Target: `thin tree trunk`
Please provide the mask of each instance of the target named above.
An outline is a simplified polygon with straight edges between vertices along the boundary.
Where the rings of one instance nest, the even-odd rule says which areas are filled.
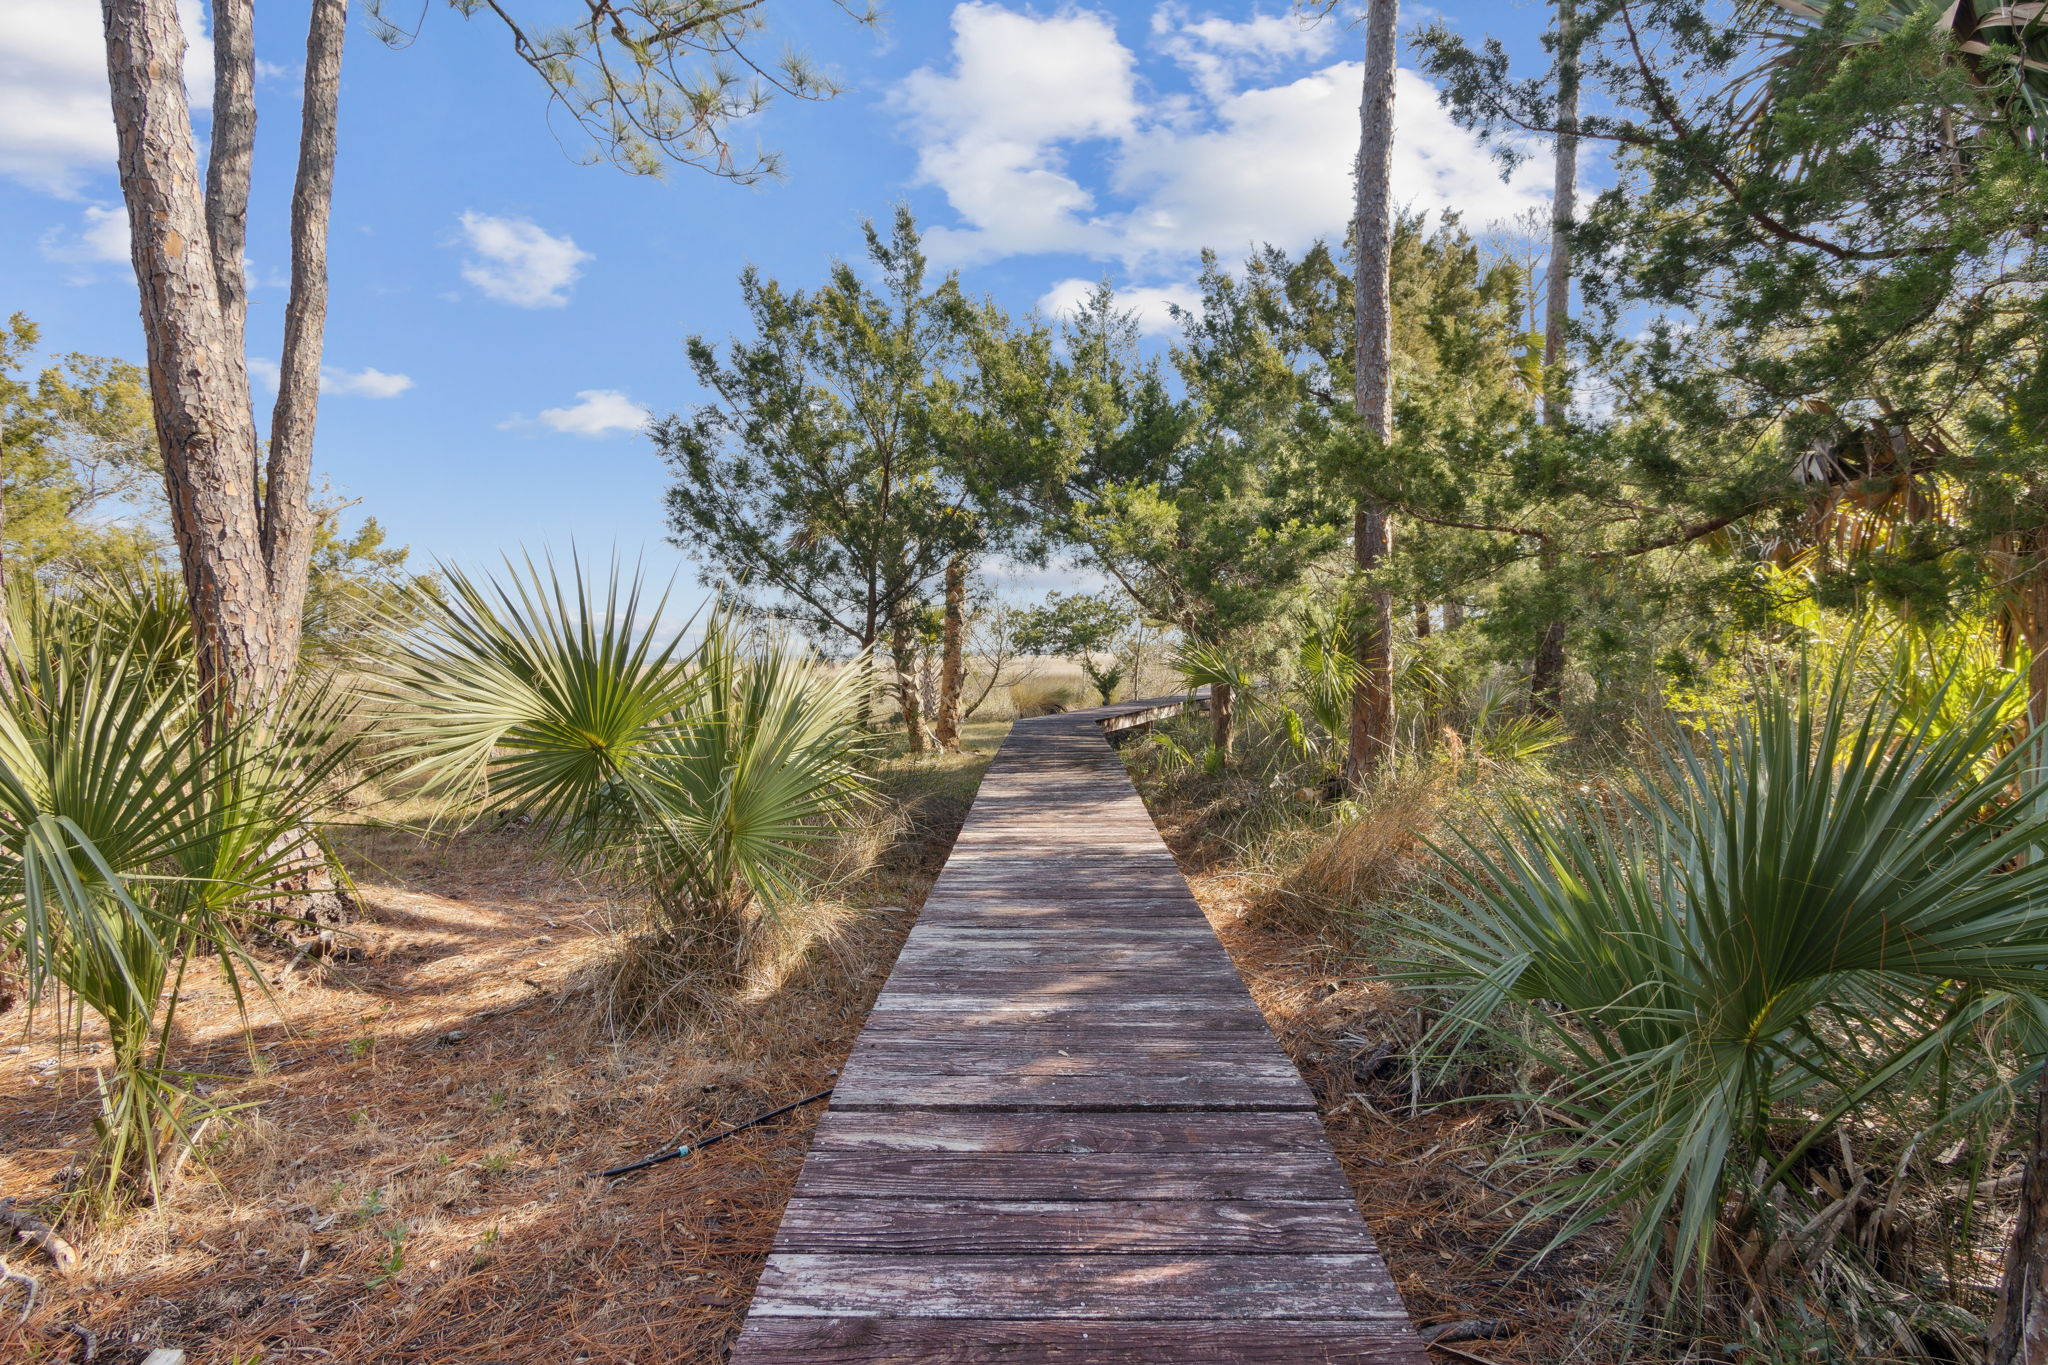
[[[1217,683],[1210,686],[1209,707],[1212,730],[1211,746],[1226,757],[1234,750],[1234,713],[1235,699],[1234,690],[1229,684]]]
[[[2048,1365],[2048,1077],[2038,1081],[2018,1218],[2007,1246],[1998,1310],[1992,1329],[1986,1365]],[[2019,629],[2032,652],[2028,681],[2029,746],[2033,750],[2025,780],[2036,801],[2048,800],[2048,702],[2048,554],[2048,528],[2042,528],[2015,545],[2031,563],[2019,581],[2016,609]]]
[[[252,12],[250,0],[219,0],[216,6],[216,95],[212,164],[202,193],[183,78],[185,47],[176,0],[102,0],[119,170],[141,300],[154,420],[164,465],[171,522],[191,610],[202,698],[225,720],[266,713],[286,690],[297,660],[312,531],[308,489],[327,295],[326,248],[333,180],[340,61],[346,33],[346,0],[313,0],[309,26],[299,162],[291,225],[293,276],[270,451],[259,481],[259,452],[244,345],[246,294],[242,271],[255,122]],[[310,831],[290,835],[295,870],[280,883],[278,909],[330,923],[353,918],[353,902],[335,889],[324,856]]]
[[[964,684],[964,649],[967,564],[964,556],[956,555],[948,562],[945,574],[942,649],[938,702],[935,715],[934,736],[937,747],[946,752],[958,752],[960,748],[959,730],[962,692]]]
[[[924,752],[928,747],[921,700],[915,677],[915,655],[910,624],[906,618],[897,622],[892,628],[891,648],[892,664],[896,679],[896,690],[905,731],[907,751],[914,754]]]
[[[263,548],[272,586],[276,622],[270,675],[262,679],[264,697],[275,696],[285,687],[299,652],[313,531],[309,491],[328,295],[327,252],[336,154],[339,77],[346,30],[347,0],[313,0],[307,45],[300,150],[291,224],[292,279],[280,365],[280,386],[272,417],[270,446],[265,469]]]
[[[223,325],[237,354],[243,353],[247,298],[244,260],[256,124],[253,0],[214,0],[211,9],[215,77],[206,186],[206,218]]]
[[[1367,42],[1356,189],[1357,278],[1355,287],[1356,361],[1355,405],[1361,424],[1384,443],[1392,440],[1392,402],[1390,269],[1394,211],[1391,190],[1398,0],[1370,0],[1366,20]],[[1356,791],[1391,758],[1394,733],[1391,594],[1373,587],[1362,595],[1353,643],[1358,670],[1351,703],[1349,744],[1343,771],[1345,786]],[[1368,583],[1391,550],[1392,526],[1384,507],[1362,493],[1354,518],[1354,566]]]
[[[2029,1152],[2016,1223],[2008,1246],[1997,1314],[1986,1365],[2041,1365],[2048,1360],[2048,1085],[2037,1081]],[[2035,716],[2037,727],[2042,719],[2037,708]]]
[[[1547,273],[1543,362],[1545,426],[1560,430],[1567,422],[1570,402],[1568,338],[1573,267],[1570,234],[1575,208],[1579,93],[1580,83],[1575,0],[1556,0],[1558,107],[1558,131],[1554,139],[1554,176],[1551,238]],[[1543,624],[1531,667],[1531,699],[1537,713],[1554,717],[1561,709],[1566,658],[1566,622],[1560,615]],[[1540,560],[1545,573],[1554,573],[1558,560],[1554,542],[1545,539]]]
[[[154,417],[164,461],[172,524],[193,617],[202,689],[224,715],[265,708],[281,694],[296,662],[312,530],[307,494],[327,294],[325,265],[346,0],[314,0],[309,27],[302,136],[292,219],[293,280],[271,449],[258,483],[259,448],[243,345],[246,294],[241,274],[255,121],[250,0],[224,0],[217,6],[214,155],[202,193],[182,75],[185,47],[175,0],[103,0],[110,90],[148,357]]]

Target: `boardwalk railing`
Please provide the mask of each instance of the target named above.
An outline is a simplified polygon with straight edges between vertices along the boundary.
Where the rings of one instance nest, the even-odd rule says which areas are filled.
[[[898,1362],[1418,1364],[1426,1359],[1319,1124],[1313,1097],[1272,1037],[1097,724],[1120,707],[1018,722],[987,774],[970,815],[841,1077],[789,1206],[733,1358],[735,1365]]]

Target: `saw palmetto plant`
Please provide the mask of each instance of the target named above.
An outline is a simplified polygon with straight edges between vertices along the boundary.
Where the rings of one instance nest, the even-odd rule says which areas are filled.
[[[20,957],[30,1005],[56,1007],[72,1040],[94,1019],[107,1029],[109,1060],[100,1077],[101,1112],[84,1190],[104,1207],[187,1154],[206,1123],[224,1111],[200,1097],[191,1075],[174,1068],[168,1047],[188,970],[195,961],[214,961],[239,997],[247,966],[238,934],[256,918],[291,915],[289,886],[323,855],[306,833],[330,801],[350,746],[338,740],[340,709],[321,695],[295,697],[272,716],[231,722],[202,706],[190,657],[179,634],[135,627],[155,617],[144,600],[90,628],[80,603],[44,602],[19,610],[0,695],[0,943]]]
[[[1433,912],[1412,920],[1416,978],[1442,993],[1445,1040],[1481,1032],[1532,1057],[1550,1080],[1526,1098],[1551,1120],[1532,1154],[1545,1175],[1529,1196],[1530,1216],[1567,1238],[1608,1217],[1620,1218],[1639,1293],[1697,1299],[1746,1275],[1786,1283],[1799,1268],[1840,1267],[1828,1195],[1809,1174],[1824,1142],[1832,1153],[1846,1123],[1891,1106],[1905,1131],[1928,1131],[2006,1087],[2039,1044],[2012,1042],[2011,1026],[2038,1018],[2048,976],[2048,861],[2031,855],[2048,825],[2021,793],[2019,749],[1985,763],[2011,719],[2004,696],[1982,699],[1968,715],[1884,690],[1867,702],[1848,661],[1817,681],[1764,685],[1756,704],[1695,741],[1672,735],[1662,746],[1662,770],[1623,807],[1511,804],[1446,855],[1452,889]]]
[[[834,834],[833,822],[862,798],[856,676],[850,670],[831,671],[715,612],[697,644],[663,615],[666,597],[645,597],[640,582],[613,569],[601,583],[575,562],[564,579],[552,563],[527,562],[487,581],[448,570],[386,661],[375,689],[388,709],[383,730],[393,745],[394,781],[416,783],[462,810],[515,812],[533,821],[551,853],[572,866],[617,877],[647,898],[663,949],[723,980],[737,972],[748,917],[773,914],[802,888],[809,850]]]

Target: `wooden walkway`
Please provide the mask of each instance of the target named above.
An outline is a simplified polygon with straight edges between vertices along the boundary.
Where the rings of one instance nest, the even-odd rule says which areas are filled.
[[[986,775],[971,813],[844,1070],[792,1198],[732,1360],[735,1365],[907,1362],[1419,1365],[1426,1359],[1319,1124],[1312,1096],[1272,1037],[1097,724],[1125,707],[1018,722]]]

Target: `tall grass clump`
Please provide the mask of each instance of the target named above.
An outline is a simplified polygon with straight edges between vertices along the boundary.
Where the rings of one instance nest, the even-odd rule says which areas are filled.
[[[16,602],[12,647],[0,661],[0,943],[21,965],[28,1002],[56,1008],[73,1043],[94,1019],[107,1030],[109,1062],[100,1073],[96,1142],[80,1189],[96,1207],[108,1208],[146,1184],[153,1191],[223,1109],[202,1098],[197,1077],[174,1066],[170,1050],[190,966],[208,958],[220,967],[239,1001],[247,962],[237,933],[259,919],[291,914],[289,892],[323,855],[306,834],[331,798],[349,746],[337,741],[339,709],[317,694],[294,699],[270,716],[228,720],[202,702],[185,631],[154,595],[127,594],[115,585],[74,597]]]
[[[641,986],[625,1004],[628,1015],[649,1018],[672,991],[705,1001],[733,988],[743,975],[750,926],[799,902],[816,851],[862,798],[865,740],[857,724],[857,681],[848,670],[830,671],[715,612],[694,647],[663,616],[665,598],[647,599],[637,578],[595,580],[578,561],[565,579],[551,563],[528,563],[483,580],[450,569],[424,599],[373,686],[384,706],[395,783],[414,783],[460,810],[524,815],[565,865],[615,879],[645,900],[649,915],[625,969]]]
[[[1410,918],[1414,980],[1435,992],[1445,1011],[1437,1038],[1446,1047],[1479,1033],[1528,1057],[1539,1083],[1520,1098],[1540,1125],[1526,1217],[1562,1243],[1606,1219],[1618,1220],[1631,1302],[1658,1301],[1668,1322],[1808,1324],[1859,1359],[1918,1359],[1965,1349],[1973,1325],[1927,1283],[1965,1278],[1987,1125],[2040,1058],[2048,1009],[2048,824],[2026,795],[2023,749],[2000,745],[2011,719],[2010,697],[1991,690],[1960,709],[1938,695],[1860,684],[1853,652],[1829,671],[1761,685],[1751,705],[1688,736],[1667,734],[1640,790],[1609,803],[1513,800],[1443,851],[1448,889],[1433,910]],[[1964,1136],[1968,1159],[1938,1168],[1934,1154]]]

